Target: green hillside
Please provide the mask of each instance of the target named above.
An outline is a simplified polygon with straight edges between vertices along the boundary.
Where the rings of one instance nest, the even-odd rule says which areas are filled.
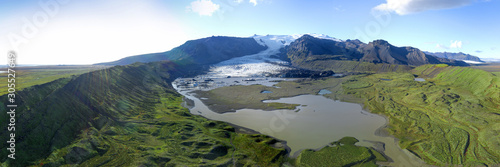
[[[388,161],[385,157],[373,149],[354,145],[358,140],[353,137],[344,137],[338,141],[334,142],[330,145],[316,151],[312,150],[305,150],[301,152],[296,161],[296,165],[306,167],[331,166],[356,166],[373,167],[377,167],[376,161]]]
[[[500,164],[500,136],[498,132],[500,125],[499,77],[481,70],[459,67],[450,67],[446,65],[424,65],[413,70],[414,74],[427,77],[427,81],[421,82],[413,81],[414,76],[407,73],[388,73],[371,75],[363,77],[355,77],[348,81],[343,83],[344,93],[365,99],[365,105],[371,112],[387,115],[390,121],[389,131],[400,140],[400,147],[408,149],[427,162],[434,165],[442,166],[446,165],[485,166]],[[362,87],[350,86],[354,85],[367,85],[369,86]]]
[[[180,75],[177,71],[179,67],[172,63],[166,62],[145,64],[137,64],[126,66],[119,66],[62,79],[25,89],[17,93],[18,105],[16,128],[16,161],[7,159],[7,149],[2,149],[0,154],[2,158],[1,162],[10,166],[46,165],[55,166],[78,164],[85,166],[129,166],[175,164],[204,165],[210,166],[236,163],[243,164],[259,164],[263,166],[275,166],[280,163],[281,157],[286,153],[284,148],[275,148],[270,145],[280,142],[265,136],[237,134],[233,128],[227,124],[208,120],[198,116],[192,116],[186,108],[181,107],[182,97],[173,90],[169,83],[176,76]],[[7,141],[9,131],[1,131],[0,136],[1,140]],[[8,114],[1,114],[0,124],[6,124]],[[6,96],[1,96],[1,102],[6,102]],[[5,142],[2,148],[6,148]]]

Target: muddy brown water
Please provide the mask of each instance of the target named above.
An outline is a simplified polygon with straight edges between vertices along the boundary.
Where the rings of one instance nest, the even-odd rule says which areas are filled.
[[[406,150],[402,150],[397,144],[397,141],[392,137],[375,135],[378,129],[385,126],[387,121],[384,117],[364,111],[359,104],[336,101],[332,100],[320,95],[303,95],[275,100],[264,101],[265,103],[274,102],[294,104],[301,104],[294,110],[281,110],[267,111],[255,109],[242,109],[232,113],[228,113],[220,114],[212,111],[199,99],[194,96],[191,92],[193,90],[185,90],[177,88],[177,91],[186,97],[194,101],[194,105],[190,110],[192,114],[200,115],[212,120],[216,120],[226,122],[254,130],[261,133],[283,140],[287,141],[287,145],[291,148],[290,156],[295,157],[304,149],[319,149],[334,141],[338,140],[346,136],[356,137],[360,142],[356,145],[371,147],[377,142],[381,142],[385,144],[384,153],[391,158],[394,162],[382,164],[392,166],[425,166],[424,162]]]

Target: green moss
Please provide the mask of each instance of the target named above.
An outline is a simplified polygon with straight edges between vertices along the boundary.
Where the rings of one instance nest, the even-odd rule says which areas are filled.
[[[479,164],[495,165],[500,163],[500,154],[498,144],[500,140],[494,137],[492,126],[500,120],[498,116],[500,103],[498,99],[500,91],[498,87],[498,77],[482,70],[458,67],[435,67],[435,65],[425,65],[414,69],[413,73],[422,76],[433,77],[424,82],[413,81],[413,75],[406,73],[389,73],[355,77],[356,82],[365,82],[374,84],[369,87],[359,88],[350,86],[350,82],[344,82],[344,93],[365,99],[365,106],[372,112],[383,114],[389,117],[389,132],[400,139],[400,146],[410,150],[430,164],[439,166],[450,164],[473,166]],[[378,78],[388,78],[393,80],[381,82]]]
[[[447,67],[450,65],[444,64],[438,64],[434,66],[437,68],[442,68]]]
[[[353,137],[345,137],[340,140],[332,143],[332,146],[327,146],[317,151],[311,150],[306,150],[302,151],[296,161],[297,166],[313,167],[320,166],[379,166],[375,164],[376,161],[385,159],[381,154],[371,149],[354,145],[358,140]]]
[[[298,105],[299,107],[299,104],[292,104],[278,103],[272,102],[274,103],[266,103],[268,107],[270,107],[276,109],[286,109],[291,110],[295,109]]]

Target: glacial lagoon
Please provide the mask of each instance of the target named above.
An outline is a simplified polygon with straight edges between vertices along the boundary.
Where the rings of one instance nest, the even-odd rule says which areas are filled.
[[[180,87],[174,84],[174,88],[180,93],[186,97],[194,101],[194,106],[190,107],[191,114],[200,115],[209,119],[226,122],[243,127],[286,141],[291,150],[290,156],[296,156],[304,149],[319,149],[334,141],[341,139],[342,137],[349,136],[355,137],[361,141],[356,144],[362,146],[373,147],[375,143],[379,143],[378,148],[384,150],[384,153],[391,158],[394,162],[386,164],[396,166],[424,166],[423,162],[407,151],[399,148],[396,141],[393,137],[377,135],[381,127],[384,127],[387,121],[384,117],[363,110],[359,104],[336,101],[320,95],[303,95],[275,100],[262,101],[265,103],[277,102],[281,103],[300,104],[295,110],[279,110],[267,111],[255,109],[242,109],[232,113],[228,113],[220,114],[212,111],[199,99],[191,92],[194,90],[205,90],[201,88],[196,89],[192,88]],[[262,84],[267,86],[271,86],[275,83],[269,81],[275,81],[279,79],[255,79],[255,82],[239,82],[244,85],[255,84]],[[234,84],[237,78],[221,79],[213,81],[220,84],[227,83]],[[204,89],[209,90],[209,86]]]

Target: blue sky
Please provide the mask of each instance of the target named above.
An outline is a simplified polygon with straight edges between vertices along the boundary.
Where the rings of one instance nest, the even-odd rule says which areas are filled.
[[[15,50],[19,54],[18,63],[23,64],[89,64],[110,61],[133,55],[167,51],[189,40],[217,35],[247,37],[257,34],[261,35],[272,34],[278,35],[312,33],[324,34],[344,40],[357,38],[367,43],[376,39],[384,39],[397,46],[413,46],[426,51],[441,52],[463,52],[486,58],[500,58],[500,0],[341,0],[306,1],[292,0],[141,0],[0,0],[0,53],[6,53],[10,50]],[[0,59],[0,64],[5,64],[6,60]]]

